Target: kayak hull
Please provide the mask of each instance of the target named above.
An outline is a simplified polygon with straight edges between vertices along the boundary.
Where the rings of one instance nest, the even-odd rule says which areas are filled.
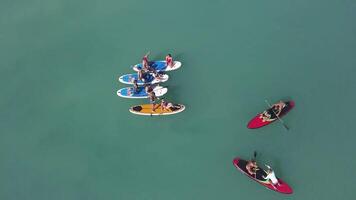
[[[247,128],[251,129],[255,129],[260,128],[264,126],[268,125],[278,120],[278,118],[274,119],[271,121],[263,121],[262,116],[263,111],[262,113],[260,113],[252,119],[250,121],[247,126]],[[287,114],[289,111],[293,109],[295,105],[294,101],[287,101],[289,102],[284,102],[288,105],[284,108],[283,108],[279,116],[280,118]]]
[[[164,82],[166,82],[169,78],[170,77],[166,74],[161,75],[161,77],[159,78],[154,77],[152,74],[149,74],[146,82],[141,81],[143,80],[138,80],[138,75],[136,74],[127,74],[119,77],[119,81],[122,83],[127,84],[133,84],[133,81],[136,80],[138,85],[153,84]]]
[[[125,87],[127,88],[123,88],[117,91],[117,95],[120,97],[127,98],[132,98],[137,99],[144,98],[148,98],[148,95],[144,87],[139,87],[138,92],[135,92],[133,87]],[[168,92],[168,89],[161,86],[157,86],[155,87],[154,87],[153,91],[157,97],[160,97],[164,95]]]
[[[279,185],[277,185],[273,186],[269,181],[264,179],[262,176],[266,176],[266,174],[264,170],[262,169],[257,170],[256,177],[256,178],[248,173],[246,169],[247,161],[239,158],[235,158],[233,161],[234,166],[241,172],[250,178],[264,186],[269,189],[280,193],[287,194],[292,194],[293,192],[292,188],[286,183],[282,180],[278,178]]]
[[[182,63],[178,61],[174,61],[173,63],[174,65],[172,67],[166,66],[166,61],[151,61],[153,62],[149,62],[149,66],[155,70],[158,71],[171,71],[176,70],[181,67]],[[133,68],[134,71],[140,71],[138,70],[142,69],[142,64],[136,64]]]
[[[129,110],[131,113],[139,115],[151,116],[168,115],[176,114],[181,112],[185,110],[185,106],[181,104],[175,104],[176,107],[177,105],[177,109],[172,109],[164,110],[160,108],[162,107],[158,104],[155,105],[155,111],[152,111],[152,104],[142,104],[144,105],[139,105],[131,107]]]

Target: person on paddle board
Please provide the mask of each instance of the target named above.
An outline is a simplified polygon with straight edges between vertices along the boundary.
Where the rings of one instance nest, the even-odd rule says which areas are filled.
[[[265,165],[268,169],[266,170],[266,174],[268,174],[264,177],[263,175],[263,178],[269,181],[273,186],[274,188],[277,184],[279,187],[279,184],[278,179],[277,179],[273,170],[270,166],[266,165]]]
[[[164,110],[171,110],[176,108],[180,108],[176,106],[172,103],[168,102],[163,98],[161,101],[160,106],[161,104],[161,109]]]
[[[137,72],[138,74],[138,79],[144,82],[147,82],[147,79],[149,75],[149,73],[143,69],[142,69]]]
[[[137,79],[136,78],[133,82],[133,84],[134,92],[137,93],[139,92],[139,87],[137,83]]]
[[[263,112],[263,116],[262,116],[265,121],[269,121],[273,120],[277,118],[277,116],[279,116],[282,110],[286,105],[283,101],[281,101],[273,105],[272,106],[272,107],[267,110]]]
[[[149,51],[147,54],[143,56],[142,61],[142,69],[144,69],[149,70],[150,66],[149,65],[149,61],[148,57],[150,53]]]
[[[256,170],[257,172],[258,168],[257,164],[255,160],[252,160],[248,161],[248,162],[246,166],[246,169],[251,176],[254,175],[255,177],[256,173]]]
[[[149,92],[148,91],[148,96],[150,103],[151,105],[152,103],[152,111],[155,111],[155,105],[157,98],[153,90]]]
[[[164,73],[163,72],[155,71],[154,70],[153,75],[156,79],[161,80],[163,77]]]
[[[153,92],[153,87],[150,85],[146,85],[145,88],[146,93],[148,94],[152,92]]]
[[[167,68],[168,67],[173,67],[174,66],[173,59],[171,55],[172,54],[168,54],[165,58]]]

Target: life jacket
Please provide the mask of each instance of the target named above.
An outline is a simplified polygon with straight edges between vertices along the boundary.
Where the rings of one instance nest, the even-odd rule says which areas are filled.
[[[165,59],[167,64],[173,63],[171,62],[173,61],[172,57],[168,56],[167,55]]]

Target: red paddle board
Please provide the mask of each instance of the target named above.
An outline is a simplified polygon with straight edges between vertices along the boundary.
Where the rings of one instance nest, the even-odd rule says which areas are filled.
[[[256,116],[248,123],[247,127],[250,129],[256,129],[267,125],[277,120],[278,120],[278,118],[272,119],[268,121],[266,121],[261,117],[263,116],[262,112]],[[289,101],[284,103],[286,103],[286,106],[284,107],[279,115],[279,118],[283,117],[286,113],[287,114],[295,105],[294,101]]]
[[[256,173],[256,177],[250,175],[246,168],[246,166],[248,162],[245,160],[239,158],[235,158],[233,161],[234,166],[247,176],[252,179],[271,190],[282,193],[287,194],[292,194],[293,192],[292,188],[286,183],[282,180],[278,178],[277,177],[279,185],[278,184],[274,186],[267,180],[262,177],[267,175],[265,171],[263,169],[259,168]]]

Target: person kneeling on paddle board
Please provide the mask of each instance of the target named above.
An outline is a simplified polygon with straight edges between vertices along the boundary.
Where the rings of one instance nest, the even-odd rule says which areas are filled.
[[[248,162],[246,166],[246,169],[250,175],[256,175],[256,170],[257,172],[258,168],[257,164],[255,160],[252,160],[248,161]]]
[[[284,102],[281,101],[273,105],[272,106],[272,107],[265,111],[263,113],[262,117],[264,121],[271,121],[276,119],[280,114],[282,110],[286,105]]]
[[[171,55],[172,54],[168,54],[165,59],[166,63],[166,66],[169,67],[173,67],[174,66],[173,59]]]
[[[273,186],[274,188],[276,184],[277,185],[279,186],[279,184],[278,179],[277,179],[273,170],[270,166],[266,165],[265,165],[268,169],[266,170],[266,174],[268,174],[264,177],[263,175],[263,178],[269,181]]]

